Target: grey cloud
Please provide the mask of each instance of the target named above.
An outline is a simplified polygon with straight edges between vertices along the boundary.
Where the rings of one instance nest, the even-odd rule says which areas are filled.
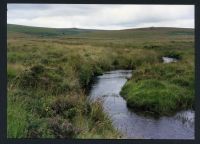
[[[38,26],[49,27],[73,27],[88,28],[111,29],[119,29],[142,26],[154,26],[161,25],[170,27],[171,25],[179,27],[194,27],[193,20],[194,22],[194,6],[180,5],[181,6],[163,5],[116,5],[73,5],[36,4],[8,4],[8,23],[12,23],[24,25]],[[181,21],[184,22],[182,25]]]

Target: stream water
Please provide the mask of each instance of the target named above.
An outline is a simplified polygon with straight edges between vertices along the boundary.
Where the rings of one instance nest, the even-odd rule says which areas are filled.
[[[163,63],[166,63],[177,62],[177,59],[168,57],[162,57]]]
[[[107,72],[100,76],[96,77],[92,86],[89,96],[90,100],[95,100],[98,98],[102,98],[104,102],[103,103],[104,110],[110,117],[113,123],[114,127],[120,131],[121,133],[125,135],[125,138],[148,139],[194,139],[194,111],[190,110],[182,111],[173,116],[168,117],[164,116],[159,118],[155,118],[146,116],[136,113],[132,111],[127,107],[126,102],[119,94],[123,85],[124,85],[127,80],[132,74],[132,70],[118,70],[112,71]]]

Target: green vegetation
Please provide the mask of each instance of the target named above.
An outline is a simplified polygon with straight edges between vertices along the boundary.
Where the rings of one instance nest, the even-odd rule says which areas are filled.
[[[113,128],[112,123],[109,118],[103,111],[101,100],[94,102],[89,102],[85,93],[90,85],[93,77],[101,74],[105,71],[116,69],[134,69],[133,76],[125,85],[121,93],[127,101],[128,106],[132,107],[141,111],[150,111],[158,114],[167,115],[180,109],[192,108],[194,99],[194,38],[193,36],[194,30],[190,29],[164,28],[149,28],[111,31],[72,29],[59,29],[37,28],[14,25],[8,25],[8,65],[7,69],[8,73],[8,137],[15,138],[80,138],[120,138],[123,136]],[[180,59],[177,63],[162,64],[161,56],[170,56]]]
[[[136,69],[133,73],[133,77],[124,85],[122,89],[121,94],[127,101],[127,106],[134,108],[134,110],[146,112],[150,114],[155,113],[153,114],[160,115],[170,115],[174,113],[179,110],[186,109],[194,109],[194,56],[192,47],[187,49],[181,50],[176,50],[176,48],[174,52],[169,51],[162,54],[165,56],[170,56],[179,59],[179,61],[175,63],[164,64],[162,63],[155,63],[150,65],[148,64],[144,64]]]

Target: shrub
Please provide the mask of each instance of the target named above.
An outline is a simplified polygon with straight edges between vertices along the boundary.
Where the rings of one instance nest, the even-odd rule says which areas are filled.
[[[164,56],[177,59],[179,60],[182,59],[182,53],[175,51],[168,51],[164,53]]]
[[[52,93],[53,94],[57,94],[66,93],[69,89],[70,88],[69,83],[67,80],[68,79],[63,79],[63,75],[65,74],[63,68],[59,67],[59,66],[55,68],[49,68],[45,67],[42,65],[35,65],[28,69],[27,69],[20,74],[17,78],[16,81],[16,85],[24,89],[33,89],[48,90],[48,92]]]
[[[119,61],[116,59],[115,59],[112,64],[115,66],[119,65]]]
[[[32,73],[32,75],[38,75],[44,72],[45,71],[45,67],[42,65],[35,65],[30,68],[30,69]]]
[[[44,119],[31,119],[28,127],[27,130],[28,128],[27,137],[30,138],[52,138],[56,137],[54,135],[48,127],[47,123],[45,122],[48,120]]]
[[[66,117],[70,119],[71,119],[75,116],[77,112],[77,108],[76,108],[78,103],[76,97],[58,97],[60,98],[56,98],[51,104],[50,107],[54,112],[55,114]]]
[[[80,130],[72,125],[71,123],[66,120],[62,119],[59,117],[56,117],[49,119],[48,124],[49,128],[53,131],[53,135],[54,134],[56,138],[74,138],[76,134],[77,135],[80,131]]]

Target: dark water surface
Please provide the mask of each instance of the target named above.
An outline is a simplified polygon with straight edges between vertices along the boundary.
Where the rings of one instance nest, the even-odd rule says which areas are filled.
[[[98,98],[102,98],[104,101],[103,106],[106,113],[110,116],[114,126],[121,132],[126,135],[126,138],[157,139],[194,139],[194,111],[190,110],[178,112],[176,115],[169,117],[165,117],[165,116],[158,118],[149,117],[137,114],[127,108],[125,100],[119,94],[123,85],[124,85],[128,77],[131,77],[133,71],[127,70],[117,70],[104,73],[102,76],[98,76],[93,83],[92,88],[89,95],[91,100],[95,100]]]

